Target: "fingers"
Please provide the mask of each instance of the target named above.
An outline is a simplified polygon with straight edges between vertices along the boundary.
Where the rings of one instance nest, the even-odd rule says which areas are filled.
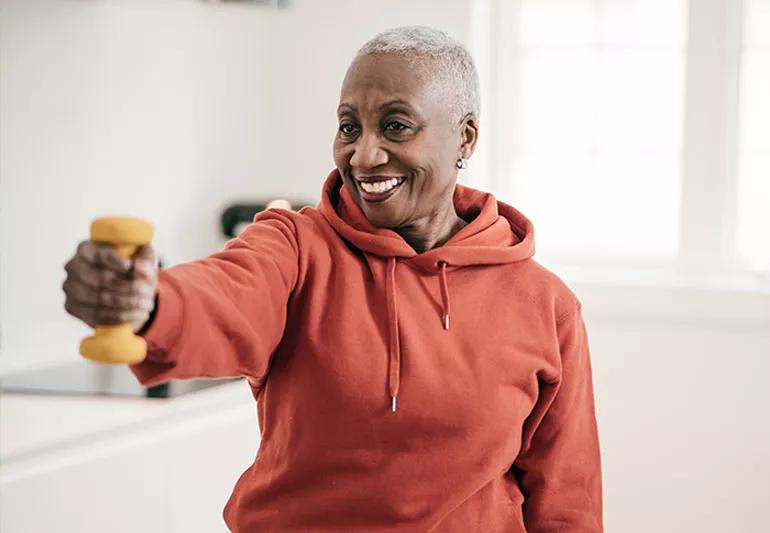
[[[157,258],[151,246],[138,247],[132,258],[121,257],[110,244],[83,241],[78,246],[76,254],[65,266],[67,276],[61,287],[66,295],[65,308],[67,312],[91,326],[129,323],[135,325],[136,329],[145,323],[154,307],[157,284]]]
[[[91,241],[83,241],[79,245],[75,255],[64,267],[69,277],[76,277],[85,284],[95,289],[107,286],[111,289],[123,293],[131,293],[131,280],[142,280],[154,285],[157,281],[157,257],[153,248],[148,245],[138,247],[137,251],[132,258],[126,258],[118,255],[110,245],[95,243]]]
[[[157,278],[158,262],[154,249],[149,245],[139,246],[132,258],[133,264],[130,275],[132,279],[139,280],[144,280],[154,284]]]
[[[112,245],[104,243],[99,243],[89,240],[79,243],[76,256],[96,267],[104,267],[120,273],[127,273],[131,268],[132,263],[130,258],[120,256]]]
[[[148,284],[139,282],[128,282],[127,289],[122,292],[118,292],[112,287],[95,288],[74,277],[68,277],[63,284],[62,287],[68,299],[75,303],[94,307],[98,306],[120,310],[129,310],[134,309],[151,311],[154,298],[154,287]]]
[[[64,266],[68,279],[72,278],[96,290],[106,287],[113,291],[128,294],[134,291],[131,279],[125,274],[116,273],[115,271],[97,267],[80,259],[76,256]]]
[[[81,320],[91,327],[103,325],[114,325],[127,323],[134,324],[144,324],[149,317],[150,311],[146,310],[122,310],[103,307],[96,307],[72,301],[68,299],[65,303],[65,310],[70,314]]]

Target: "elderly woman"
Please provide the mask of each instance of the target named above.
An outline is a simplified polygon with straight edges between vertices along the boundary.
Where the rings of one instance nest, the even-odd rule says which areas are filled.
[[[174,378],[246,376],[257,405],[261,442],[254,463],[241,475],[224,510],[225,522],[232,531],[555,532],[602,532],[601,466],[588,340],[578,298],[560,279],[535,261],[533,225],[521,212],[486,193],[455,183],[476,148],[479,131],[479,87],[473,61],[464,47],[441,31],[425,27],[402,27],[379,34],[360,48],[342,83],[333,151],[336,167],[324,180],[320,204],[298,211],[269,208],[217,254],[155,273],[153,249],[145,246],[130,262],[86,241],[67,267],[67,310],[90,324],[131,321],[149,344],[147,359],[130,367],[141,383],[151,386]]]

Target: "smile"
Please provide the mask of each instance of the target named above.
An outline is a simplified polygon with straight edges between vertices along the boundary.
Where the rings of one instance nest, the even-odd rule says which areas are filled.
[[[406,178],[402,177],[393,178],[376,181],[356,181],[361,192],[363,199],[369,202],[380,202],[385,200],[394,194]]]

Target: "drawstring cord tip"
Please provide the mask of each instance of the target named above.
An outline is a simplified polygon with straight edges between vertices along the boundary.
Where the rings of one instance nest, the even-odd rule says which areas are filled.
[[[445,314],[444,317],[444,328],[445,330],[449,330],[449,314]]]
[[[395,412],[396,410],[396,396],[392,396],[392,407],[391,405],[392,412]]]

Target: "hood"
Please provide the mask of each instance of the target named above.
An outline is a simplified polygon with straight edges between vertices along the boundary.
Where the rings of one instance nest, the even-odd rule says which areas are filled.
[[[398,262],[402,262],[438,276],[443,307],[441,319],[444,330],[450,331],[450,293],[447,273],[466,266],[507,264],[527,259],[534,255],[534,229],[531,221],[513,207],[495,199],[494,195],[456,183],[453,199],[456,213],[468,223],[441,246],[418,254],[396,231],[372,225],[348,192],[336,167],[329,174],[324,183],[318,209],[339,235],[364,253],[368,260],[376,258],[386,262],[385,292],[388,315],[389,347],[389,392],[391,399],[391,410],[395,413],[400,377],[400,348],[395,274]]]

